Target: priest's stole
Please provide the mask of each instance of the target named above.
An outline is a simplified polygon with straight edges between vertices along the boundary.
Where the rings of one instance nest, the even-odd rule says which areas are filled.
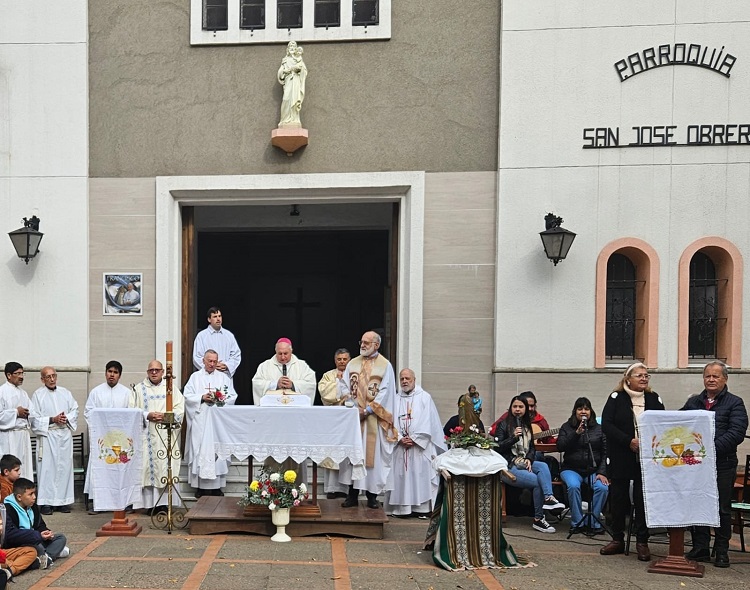
[[[666,527],[685,527],[693,525],[719,526],[719,510],[714,439],[715,426],[713,413],[705,410],[688,411],[646,411],[638,418],[638,428],[640,439],[640,458],[643,480],[646,521],[649,528]]]
[[[143,445],[143,412],[139,409],[125,409],[97,408],[92,411],[89,422],[89,437],[90,445],[89,464],[90,490],[94,499],[94,508],[98,511],[107,511],[122,510],[140,498]]]

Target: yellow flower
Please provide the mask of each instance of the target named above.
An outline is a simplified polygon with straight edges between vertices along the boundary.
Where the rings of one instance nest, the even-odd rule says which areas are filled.
[[[250,486],[249,486],[251,491],[255,492],[258,491],[258,490],[260,486],[259,482],[256,480],[255,480],[251,482]]]
[[[289,470],[284,473],[284,481],[288,483],[294,483],[296,479],[297,475],[295,471],[291,470]]]

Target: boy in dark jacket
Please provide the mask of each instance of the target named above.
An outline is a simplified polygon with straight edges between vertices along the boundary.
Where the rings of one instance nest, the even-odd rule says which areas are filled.
[[[46,569],[59,557],[67,557],[70,552],[66,544],[66,537],[61,534],[55,534],[49,529],[41,516],[36,503],[36,484],[25,478],[19,478],[14,485],[12,495],[5,498],[7,520],[5,535],[5,546],[10,547],[19,547],[30,546],[36,548],[42,570]]]

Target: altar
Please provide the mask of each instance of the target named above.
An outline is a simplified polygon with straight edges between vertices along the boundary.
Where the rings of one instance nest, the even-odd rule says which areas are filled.
[[[359,416],[356,409],[344,407],[302,407],[212,406],[207,408],[206,428],[198,452],[198,472],[201,478],[211,479],[217,476],[217,461],[229,459],[233,456],[240,461],[250,458],[260,461],[270,457],[281,463],[287,456],[300,463],[308,459],[318,463],[328,458],[338,463],[347,458],[352,462],[356,478],[364,477],[365,471]],[[293,536],[299,536],[326,533],[337,533],[368,538],[382,538],[382,526],[387,520],[382,508],[376,510],[363,507],[340,509],[340,500],[317,500],[320,511],[312,515],[293,509],[291,522],[286,531]],[[244,516],[242,507],[238,506],[236,497],[203,496],[188,513],[190,534],[200,534],[237,531],[271,534],[275,531],[270,522],[270,513],[257,518]]]

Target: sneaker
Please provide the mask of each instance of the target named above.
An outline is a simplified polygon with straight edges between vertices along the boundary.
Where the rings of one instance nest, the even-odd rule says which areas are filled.
[[[543,508],[544,510],[548,510],[561,509],[565,508],[565,505],[557,500],[554,496],[547,496],[544,501]]]
[[[47,569],[49,565],[49,557],[46,553],[42,553],[44,554],[37,556],[37,560],[39,561],[40,565],[40,569]]]
[[[555,533],[556,529],[547,523],[546,519],[543,518],[538,520],[535,519],[532,526],[536,530],[545,533]]]
[[[68,546],[65,546],[58,557],[59,558],[65,558],[69,556],[70,554],[70,550]]]

